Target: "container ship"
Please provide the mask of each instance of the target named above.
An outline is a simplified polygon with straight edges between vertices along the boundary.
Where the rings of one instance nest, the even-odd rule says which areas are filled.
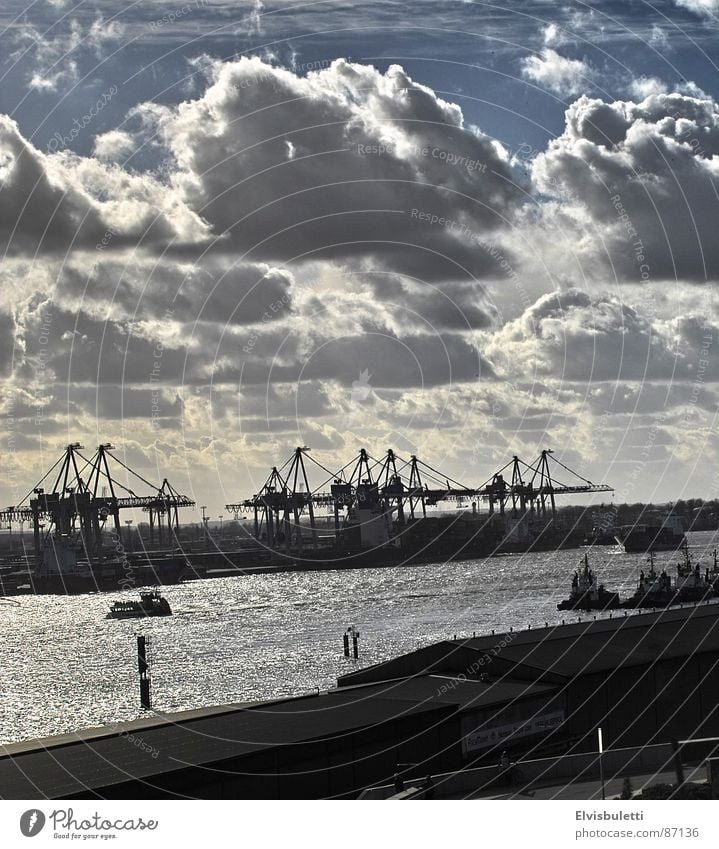
[[[674,551],[680,549],[686,542],[685,529],[681,518],[671,513],[648,515],[643,522],[628,526],[619,527],[616,532],[617,541],[622,545],[627,553],[640,553],[654,551]]]

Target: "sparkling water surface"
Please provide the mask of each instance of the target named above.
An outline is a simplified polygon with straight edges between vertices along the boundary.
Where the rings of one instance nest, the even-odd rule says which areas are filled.
[[[0,742],[10,742],[140,717],[135,634],[149,635],[153,707],[163,712],[292,695],[335,686],[337,676],[356,668],[358,663],[342,656],[342,634],[353,623],[361,632],[359,666],[369,665],[441,639],[555,623],[574,614],[557,612],[557,604],[569,594],[571,576],[588,549],[555,552],[501,556],[471,561],[376,569],[255,575],[198,581],[162,589],[175,615],[161,618],[114,620],[105,617],[115,596],[106,593],[71,596],[32,596],[0,601],[0,624],[3,636],[0,652]],[[647,555],[623,553],[608,547],[589,549],[590,565],[607,589],[631,595]],[[719,534],[693,532],[689,537],[693,560],[709,567]],[[655,555],[659,572],[666,566],[674,576],[678,553],[665,552]]]

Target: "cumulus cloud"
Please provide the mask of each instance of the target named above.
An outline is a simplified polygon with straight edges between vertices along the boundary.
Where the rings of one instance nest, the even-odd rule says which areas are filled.
[[[117,161],[125,159],[135,148],[135,140],[130,134],[124,131],[117,130],[113,130],[96,137],[94,141],[94,155],[102,159]]]
[[[631,94],[637,98],[643,100],[651,95],[658,94],[666,94],[668,91],[668,87],[663,81],[656,77],[650,76],[641,76],[631,81],[629,88]]]
[[[719,0],[674,0],[677,5],[702,16],[713,16],[719,13]]]
[[[539,189],[561,200],[564,223],[594,232],[594,242],[603,242],[612,271],[631,281],[678,279],[699,282],[716,279],[719,274],[719,248],[714,225],[719,203],[715,182],[719,174],[719,108],[714,100],[675,93],[658,93],[637,103],[630,101],[604,102],[584,95],[567,108],[565,130],[533,163],[533,175]]]
[[[75,156],[67,152],[50,155],[43,154],[21,135],[16,123],[8,117],[0,115],[0,249],[9,254],[59,253],[72,248],[94,247],[110,231],[112,249],[137,245],[139,241],[148,246],[166,245],[171,242],[197,243],[207,238],[207,228],[198,215],[187,209],[177,193],[170,188],[159,184],[148,175],[131,174],[118,168],[103,165],[97,160]]]
[[[711,231],[717,136],[715,103],[695,90],[670,94],[657,78],[635,80],[633,101],[606,103],[583,96],[567,110],[565,131],[532,161],[532,184],[518,182],[502,146],[467,123],[460,109],[393,66],[384,73],[343,60],[302,76],[252,58],[224,63],[208,60],[204,92],[176,105],[140,104],[120,127],[97,136],[92,156],[41,153],[8,118],[0,120],[0,238],[8,256],[0,277],[0,361],[19,414],[32,423],[43,408],[43,435],[72,428],[114,437],[128,419],[138,451],[158,438],[150,425],[185,433],[190,463],[207,464],[215,455],[233,471],[245,455],[266,457],[302,442],[337,453],[366,439],[447,453],[463,468],[469,440],[481,447],[483,461],[518,451],[531,455],[549,433],[554,442],[587,449],[595,416],[610,412],[619,441],[625,419],[638,414],[646,428],[657,410],[679,410],[692,401],[708,325],[697,304],[701,287],[672,287],[671,315],[658,286],[606,294],[608,269],[637,284],[646,264],[650,284],[669,277],[698,281],[715,274],[719,259]],[[573,75],[548,74],[543,84],[574,91]],[[140,148],[165,162],[161,173],[134,158]],[[708,385],[695,406],[707,414],[717,397]],[[545,60],[563,36],[547,28]],[[575,285],[588,270],[596,272],[583,293]],[[153,417],[153,391],[160,398],[161,415]],[[223,440],[206,437],[221,422]],[[594,263],[600,246],[607,264]],[[611,439],[594,441],[611,451]],[[554,238],[560,222],[565,241]]]
[[[553,49],[545,47],[538,56],[529,56],[522,61],[522,73],[526,78],[551,91],[563,97],[575,95],[589,87],[594,72],[590,65],[583,60],[571,59],[561,55]]]
[[[538,378],[588,383],[600,381],[690,380],[694,377],[702,348],[701,336],[705,331],[704,321],[689,316],[670,322],[658,322],[650,315],[613,296],[599,294],[594,296],[577,289],[543,295],[517,319],[508,323],[488,340],[485,350],[502,374],[510,378],[516,376],[517,363]]]
[[[237,62],[215,64],[213,83],[199,99],[170,108],[147,107],[177,165],[174,181],[191,207],[227,238],[226,244],[260,258],[373,258],[385,266],[437,276],[484,275],[494,264],[471,247],[465,233],[485,234],[503,227],[522,197],[500,145],[465,123],[460,108],[413,81],[401,67],[391,66],[384,75],[372,67],[336,60],[330,67],[300,76],[257,60],[244,58]],[[422,211],[439,226],[419,226],[414,211]]]

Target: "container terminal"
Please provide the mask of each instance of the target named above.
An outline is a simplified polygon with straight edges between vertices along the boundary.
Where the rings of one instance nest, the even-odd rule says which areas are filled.
[[[501,767],[503,756],[513,765],[513,791],[529,796],[545,787],[562,788],[566,799],[588,781],[599,791],[600,773],[609,784],[674,773],[678,785],[695,769],[708,770],[719,796],[716,753],[719,748],[719,714],[716,695],[719,679],[719,604],[712,602],[632,615],[621,611],[538,628],[448,639],[362,669],[351,660],[334,690],[267,702],[230,704],[179,713],[151,714],[138,720],[0,747],[0,797],[7,799],[258,798],[410,798],[401,787],[431,787],[433,797],[497,796],[507,792],[508,772]],[[603,730],[604,754],[598,753],[597,728]]]
[[[182,579],[260,572],[392,566],[402,564],[484,557],[499,553],[546,550],[579,545],[582,532],[558,518],[556,498],[571,494],[610,493],[613,487],[583,479],[545,450],[529,465],[516,456],[478,487],[460,483],[416,457],[402,458],[391,449],[377,460],[364,449],[335,472],[317,461],[306,447],[297,447],[283,465],[273,466],[260,491],[247,499],[226,505],[227,513],[250,520],[241,524],[247,529],[234,548],[210,546],[204,514],[205,548],[201,551],[181,540],[179,514],[197,504],[170,484],[167,477],[157,486],[121,460],[110,443],[100,445],[92,456],[85,456],[82,444],[72,442],[22,502],[0,511],[0,523],[32,527],[32,553],[0,563],[0,587],[4,596],[21,592],[64,593],[126,589],[142,586],[174,583]],[[148,537],[136,552],[123,545],[121,513],[140,510],[147,515]],[[323,478],[318,485],[311,485],[308,469]]]

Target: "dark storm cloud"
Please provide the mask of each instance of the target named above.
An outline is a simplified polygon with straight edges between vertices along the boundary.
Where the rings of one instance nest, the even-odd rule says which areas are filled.
[[[22,136],[15,122],[6,116],[0,116],[0,250],[9,255],[63,254],[69,250],[104,245],[114,250],[130,246],[164,246],[175,241],[193,243],[201,241],[206,235],[205,226],[171,192],[148,176],[132,175],[113,167],[101,166],[98,162],[65,154],[44,155]]]
[[[58,271],[53,297],[66,304],[76,303],[79,308],[97,315],[118,311],[122,317],[145,320],[170,318],[179,322],[209,322],[221,325],[243,325],[263,321],[270,322],[285,317],[292,307],[291,289],[293,277],[289,272],[262,264],[212,260],[185,265],[166,260],[140,262],[129,258],[125,263],[110,260],[97,262],[89,269],[80,263],[65,266]]]
[[[414,82],[401,67],[393,66],[383,75],[372,67],[338,60],[329,67],[302,78],[253,58],[214,66],[214,81],[200,99],[163,110],[148,107],[178,165],[177,185],[183,186],[187,203],[219,233],[228,234],[220,248],[239,248],[258,258],[375,257],[386,267],[422,264],[425,277],[451,276],[450,265],[465,266],[471,275],[482,275],[493,268],[493,262],[472,247],[465,232],[479,235],[501,229],[522,196],[503,154],[491,139],[465,127],[460,108],[439,98],[433,91]],[[427,213],[438,226],[419,227],[415,210]],[[467,271],[458,266],[453,276],[467,277]]]
[[[161,388],[149,389],[137,389],[125,386],[109,384],[95,387],[69,385],[68,390],[68,410],[70,414],[89,414],[101,420],[147,419],[172,418],[178,423],[183,411],[183,401],[172,392]]]
[[[24,316],[20,334],[26,345],[27,377],[60,384],[121,386],[126,384],[149,383],[156,363],[162,382],[182,380],[186,370],[184,340],[177,340],[173,346],[155,338],[134,334],[129,323],[99,320],[80,312],[76,313],[63,310],[61,306],[44,303],[34,310],[28,310]],[[47,333],[43,333],[43,325],[48,327]]]
[[[534,175],[539,189],[564,201],[563,213],[606,240],[610,261],[622,278],[633,282],[672,279],[700,282],[719,279],[719,247],[715,223],[719,208],[716,156],[719,152],[719,108],[712,98],[674,94],[653,94],[640,103],[618,101],[611,104],[582,96],[567,109],[565,130],[534,163]]]
[[[490,339],[486,351],[497,364],[502,363],[507,374],[519,376],[518,367],[521,363],[525,379],[527,371],[542,378],[550,376],[557,380],[593,382],[612,380],[635,381],[653,380],[694,381],[701,368],[702,381],[719,380],[719,372],[701,365],[709,357],[706,339],[716,338],[717,329],[697,317],[684,317],[671,322],[656,323],[650,316],[612,296],[590,294],[574,289],[543,296],[517,320],[510,322]]]
[[[407,279],[395,274],[383,274],[370,273],[363,275],[357,275],[357,279],[369,283],[373,293],[380,303],[379,307],[389,311],[401,326],[441,330],[464,330],[485,329],[491,326],[496,319],[496,312],[483,286],[477,281],[464,282],[452,281],[431,284],[415,279]]]
[[[441,334],[407,334],[400,336],[384,330],[357,335],[329,338],[321,338],[305,343],[303,362],[271,363],[253,358],[246,362],[242,371],[242,380],[252,383],[270,381],[284,383],[308,380],[332,380],[344,386],[351,386],[365,372],[372,387],[405,387],[434,386],[476,380],[491,373],[490,367],[476,348],[461,334],[448,332]],[[218,381],[239,379],[240,373],[236,363],[224,362],[221,357],[215,375]]]
[[[22,350],[18,350],[18,341],[16,337],[16,326],[13,316],[6,313],[0,312],[0,376],[7,376],[11,373],[14,362],[22,358]]]

